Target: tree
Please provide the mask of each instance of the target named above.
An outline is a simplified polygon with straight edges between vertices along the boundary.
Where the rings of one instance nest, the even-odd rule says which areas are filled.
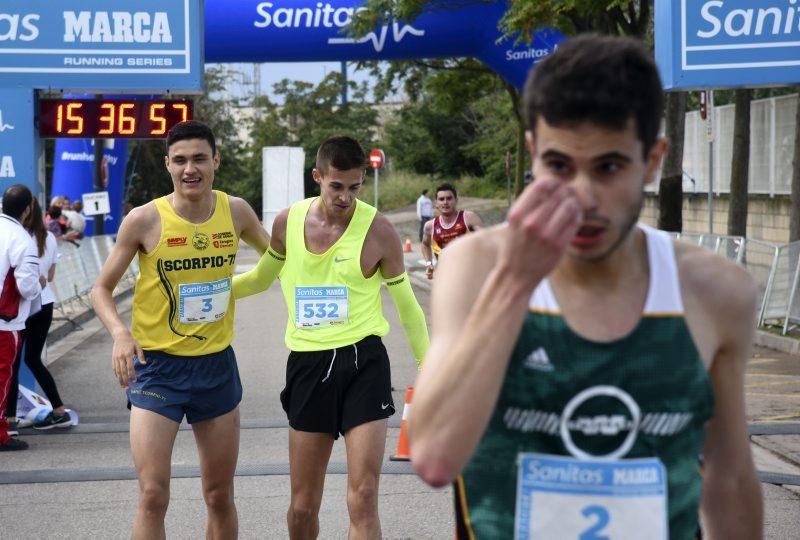
[[[683,178],[683,149],[685,126],[685,114],[687,102],[687,94],[683,92],[672,92],[667,95],[665,107],[665,117],[667,118],[666,135],[670,143],[670,149],[664,160],[659,188],[658,201],[659,207],[658,228],[667,231],[682,232]]]
[[[341,73],[331,72],[316,86],[308,82],[284,80],[274,85],[274,93],[283,100],[283,106],[277,106],[264,97],[256,102],[257,114],[251,129],[253,144],[248,148],[249,158],[249,174],[260,195],[262,173],[261,150],[262,146],[285,145],[302,147],[305,152],[305,189],[307,194],[314,193],[316,186],[311,176],[317,149],[326,138],[338,134],[349,134],[355,136],[364,147],[368,148],[374,145],[377,120],[377,111],[365,101],[368,91],[366,84],[357,84],[352,81],[347,82],[351,98],[345,105],[338,104],[342,87],[345,82]]]
[[[746,236],[747,228],[749,157],[750,153],[750,125],[751,91],[747,89],[740,89],[735,91],[735,110],[730,189],[730,202],[728,216],[728,235]]]
[[[205,93],[199,96],[192,96],[194,100],[194,118],[208,124],[214,131],[218,150],[222,159],[221,165],[215,176],[215,187],[243,197],[252,205],[257,204],[260,208],[260,198],[256,198],[254,191],[244,179],[248,178],[242,146],[237,133],[237,128],[232,110],[233,103],[221,96],[230,75],[229,70],[223,66],[211,66],[206,68],[204,76]],[[165,146],[162,140],[138,141],[136,145],[131,145],[131,156],[127,178],[131,179],[126,202],[138,206],[172,191],[172,184],[164,164]]]
[[[537,28],[554,27],[568,34],[592,31],[610,34],[635,36],[641,39],[647,38],[651,27],[652,9],[652,0],[522,0],[509,3],[509,9],[501,19],[500,26],[505,34],[505,39],[530,40]],[[437,0],[367,0],[367,10],[359,12],[354,21],[353,34],[361,35],[392,17],[403,20],[412,20],[425,11],[444,10],[480,2],[475,0],[454,3]],[[516,125],[515,194],[523,189],[523,174],[526,167],[526,154],[524,147],[525,124],[520,92],[509,84],[503,83],[510,102]],[[406,77],[406,89],[410,81],[414,89],[409,94],[413,100],[424,81],[420,71],[395,70],[389,69],[389,77]],[[682,205],[678,204],[672,212],[680,213]],[[682,140],[683,130],[673,136]],[[682,154],[674,158],[681,163]],[[676,123],[668,121],[668,129]],[[383,85],[387,84],[384,78]]]

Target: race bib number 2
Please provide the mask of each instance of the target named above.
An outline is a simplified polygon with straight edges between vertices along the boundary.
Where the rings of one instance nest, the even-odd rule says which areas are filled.
[[[312,329],[344,324],[348,321],[348,290],[346,286],[318,286],[316,287],[295,287],[295,323],[297,328]]]
[[[211,282],[178,285],[179,301],[179,322],[186,324],[215,322],[223,318],[227,312],[231,294],[231,278],[226,278]]]
[[[580,460],[569,457],[538,454],[520,454],[519,461],[515,526],[515,540],[564,538],[578,540],[622,540],[646,538],[657,540],[667,540],[668,534],[666,468],[657,458],[610,461],[594,461]]]

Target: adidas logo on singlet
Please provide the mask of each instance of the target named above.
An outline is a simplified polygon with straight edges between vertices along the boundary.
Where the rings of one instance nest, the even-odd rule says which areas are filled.
[[[542,371],[553,371],[554,367],[543,347],[539,347],[528,355],[524,362],[524,366],[527,368]]]

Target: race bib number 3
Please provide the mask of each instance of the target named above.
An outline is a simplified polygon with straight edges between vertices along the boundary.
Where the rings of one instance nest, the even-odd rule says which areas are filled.
[[[348,316],[348,290],[346,286],[320,286],[316,287],[295,287],[295,323],[297,328],[312,329],[330,326],[346,324]]]
[[[231,292],[231,278],[226,278],[211,282],[178,285],[179,303],[179,322],[186,324],[214,322],[220,320],[226,315],[230,300]]]
[[[515,540],[537,539],[620,540],[645,538],[659,540],[666,540],[668,536],[666,470],[658,458],[614,461],[586,461],[567,457],[536,454],[520,454],[519,461],[515,526]]]

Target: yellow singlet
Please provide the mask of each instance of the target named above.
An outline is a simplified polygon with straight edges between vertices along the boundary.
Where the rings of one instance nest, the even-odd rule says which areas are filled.
[[[233,224],[228,197],[225,193],[215,190],[216,205],[212,216],[202,224],[193,224],[178,216],[165,197],[154,200],[161,219],[161,235],[157,247],[150,253],[139,252],[139,271],[134,292],[132,334],[144,350],[156,350],[183,356],[193,356],[218,352],[228,347],[233,338],[234,302],[231,296],[231,283],[238,246],[238,238]]]
[[[286,261],[279,275],[289,314],[285,337],[286,346],[293,351],[319,351],[350,345],[370,335],[385,336],[389,330],[389,325],[382,314],[380,290],[382,278],[379,270],[368,279],[363,276],[360,263],[362,246],[376,213],[376,208],[357,200],[353,218],[341,237],[324,254],[314,254],[306,249],[304,229],[306,215],[315,197],[293,204],[289,211],[286,234]]]

